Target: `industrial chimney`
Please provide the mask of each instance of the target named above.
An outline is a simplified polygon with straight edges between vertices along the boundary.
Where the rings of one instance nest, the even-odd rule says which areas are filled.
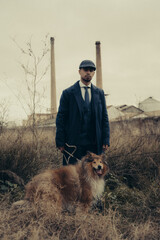
[[[101,54],[100,43],[101,45],[100,41],[96,41],[95,46],[96,44],[96,86],[102,89],[102,73],[101,58]]]
[[[53,118],[55,118],[57,113],[56,95],[56,85],[55,70],[55,63],[54,48],[54,38],[52,37],[50,38],[51,46],[51,114]]]

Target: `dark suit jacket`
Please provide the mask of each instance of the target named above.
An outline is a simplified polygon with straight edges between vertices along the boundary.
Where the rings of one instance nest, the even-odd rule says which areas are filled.
[[[82,106],[83,106],[82,102],[83,100],[81,95],[81,91],[78,80],[75,84],[63,91],[61,98],[56,120],[56,147],[62,147],[67,143],[70,145],[77,145],[78,142],[78,138],[80,134],[80,130],[82,118]],[[98,88],[91,83],[92,112],[92,116],[94,119],[94,125],[96,137],[97,149],[97,154],[101,154],[102,150],[102,145],[104,144],[109,146],[109,124],[104,93],[103,90]]]

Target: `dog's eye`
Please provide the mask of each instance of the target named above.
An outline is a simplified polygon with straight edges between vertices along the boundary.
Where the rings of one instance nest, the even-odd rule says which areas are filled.
[[[95,160],[93,163],[97,164],[96,163]]]

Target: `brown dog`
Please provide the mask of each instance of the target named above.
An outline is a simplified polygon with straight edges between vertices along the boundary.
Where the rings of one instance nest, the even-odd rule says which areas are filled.
[[[26,185],[26,194],[25,199],[37,204],[38,202],[42,202],[46,203],[50,201],[58,208],[63,209],[67,209],[71,206],[73,206],[73,203],[79,202],[85,208],[91,205],[92,201],[98,199],[104,191],[104,184],[105,186],[104,177],[108,170],[107,164],[103,161],[103,157],[92,153],[88,153],[77,165],[70,165],[57,169],[47,170],[43,173],[36,176]]]

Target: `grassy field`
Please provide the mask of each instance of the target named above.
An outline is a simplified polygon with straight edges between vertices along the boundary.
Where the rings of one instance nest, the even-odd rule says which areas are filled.
[[[78,210],[74,215],[66,213],[60,214],[46,205],[37,207],[26,204],[19,206],[11,205],[16,201],[23,199],[24,195],[24,185],[36,174],[47,168],[58,167],[62,164],[62,155],[55,147],[54,138],[54,134],[52,130],[47,131],[43,129],[38,131],[36,141],[33,142],[32,133],[26,129],[17,129],[3,132],[0,136],[0,222],[0,239],[11,240],[11,239],[24,240],[36,240],[51,239],[56,240],[60,239],[97,240],[101,239],[108,240],[118,240],[122,239],[137,240],[143,240],[160,239],[160,170],[160,119],[151,119],[146,121],[131,121],[111,123],[111,145],[109,149],[106,153],[106,157],[109,163],[110,171],[105,180],[106,184],[105,191],[100,205],[93,209],[87,214],[82,213]],[[11,175],[12,172],[17,175]]]

